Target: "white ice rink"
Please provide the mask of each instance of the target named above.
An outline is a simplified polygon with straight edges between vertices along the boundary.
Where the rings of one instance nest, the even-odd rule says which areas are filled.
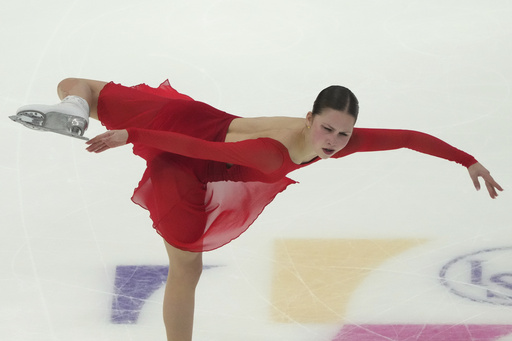
[[[350,87],[362,106],[357,126],[419,130],[436,136],[476,157],[506,190],[494,201],[484,191],[476,192],[465,169],[460,165],[407,150],[360,154],[318,163],[290,175],[301,183],[280,194],[247,233],[229,245],[205,255],[205,270],[198,288],[195,341],[467,341],[512,341],[512,2],[507,0],[360,1],[266,0],[183,0],[3,0],[0,6],[0,101],[3,118],[0,122],[1,235],[0,242],[0,341],[165,340],[161,313],[166,261],[164,245],[152,228],[147,212],[130,202],[130,197],[145,167],[128,146],[97,155],[86,153],[84,142],[61,136],[31,131],[7,119],[20,106],[31,103],[56,104],[56,85],[65,77],[90,78],[133,85],[144,82],[155,87],[168,78],[177,90],[228,112],[243,116],[278,115],[304,117],[320,90],[334,83]],[[86,135],[92,137],[105,130],[94,121]]]

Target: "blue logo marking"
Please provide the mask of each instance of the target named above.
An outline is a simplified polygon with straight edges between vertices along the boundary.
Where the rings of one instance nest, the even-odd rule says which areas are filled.
[[[441,269],[440,274],[441,283],[449,289],[452,293],[464,298],[477,302],[499,305],[512,306],[512,247],[503,247],[486,249],[464,255],[456,258],[449,262]]]

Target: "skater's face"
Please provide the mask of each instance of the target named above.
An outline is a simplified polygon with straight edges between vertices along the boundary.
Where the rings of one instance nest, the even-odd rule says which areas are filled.
[[[355,123],[355,118],[346,112],[328,108],[326,108],[316,115],[314,115],[310,112],[307,116],[307,122],[309,133],[311,146],[316,155],[323,159],[326,159],[332,156],[346,146],[352,134]]]

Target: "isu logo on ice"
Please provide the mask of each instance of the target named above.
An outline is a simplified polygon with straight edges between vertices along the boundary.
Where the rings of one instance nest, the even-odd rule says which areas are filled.
[[[440,273],[441,282],[453,293],[462,297],[478,302],[483,302],[498,305],[503,305],[512,306],[512,264],[510,261],[512,258],[512,247],[502,247],[482,250],[455,258],[444,266]]]

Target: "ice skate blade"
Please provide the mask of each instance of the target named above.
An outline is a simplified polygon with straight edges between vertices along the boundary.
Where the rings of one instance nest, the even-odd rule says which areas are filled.
[[[89,138],[66,131],[65,130],[48,128],[44,126],[45,116],[41,113],[35,112],[25,113],[27,112],[22,112],[15,115],[9,116],[10,119],[17,123],[21,124],[26,127],[33,130],[43,131],[55,133],[87,141],[89,140]]]

